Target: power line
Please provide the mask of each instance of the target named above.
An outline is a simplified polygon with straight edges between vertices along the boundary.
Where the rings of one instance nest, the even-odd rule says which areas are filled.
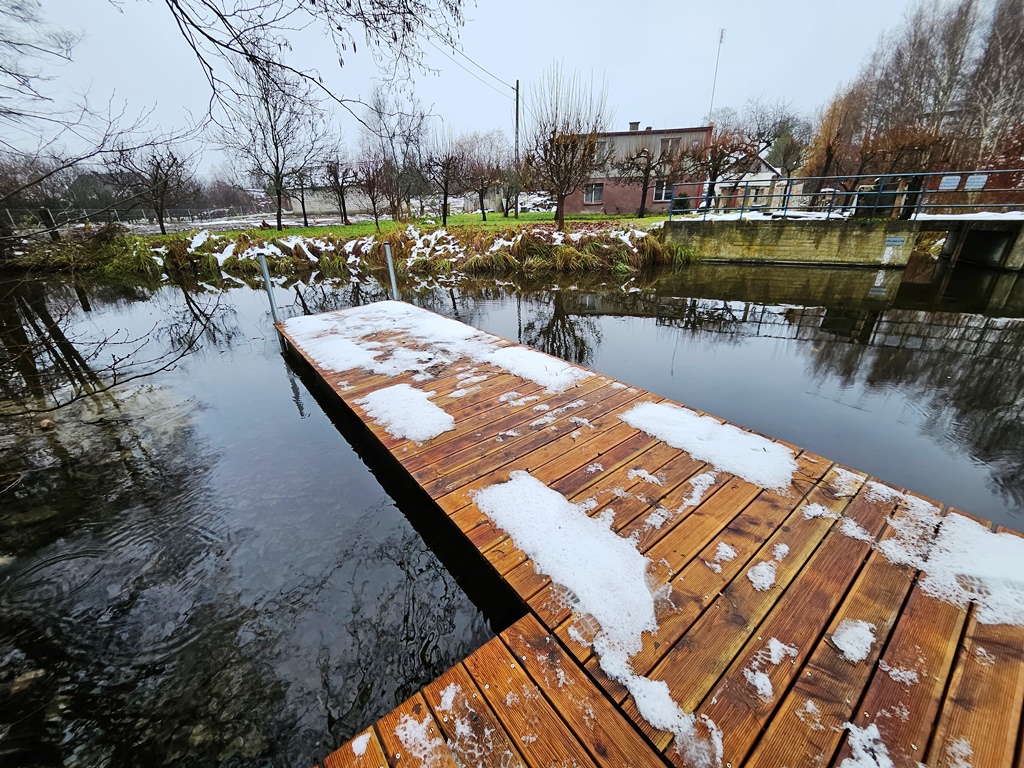
[[[483,84],[493,90],[497,93],[511,100],[514,100],[512,96],[499,89],[490,83],[486,81],[464,66],[445,51],[439,47],[431,40],[428,37],[427,40],[431,46],[448,58],[459,67]],[[500,82],[504,82],[499,79],[494,78]]]

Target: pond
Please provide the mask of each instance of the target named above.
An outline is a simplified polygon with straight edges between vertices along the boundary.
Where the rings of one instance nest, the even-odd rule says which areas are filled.
[[[238,285],[222,293],[211,285],[122,286],[52,280],[2,285],[5,397],[36,403],[63,377],[81,382],[119,357],[158,358],[198,331],[199,347],[168,370],[127,383],[116,400],[84,401],[52,413],[0,421],[0,758],[4,765],[152,765],[309,766],[491,637],[495,618],[485,599],[464,592],[475,565],[440,560],[411,521],[418,513],[358,440],[349,441],[281,357],[262,291]],[[625,279],[413,280],[402,286],[405,299],[807,449],[1018,531],[1024,526],[1024,279],[966,268],[911,279],[908,272],[696,265],[677,271]],[[293,282],[281,281],[275,292],[285,313],[317,312],[385,298],[377,283]],[[37,328],[61,330],[31,365],[17,357]]]

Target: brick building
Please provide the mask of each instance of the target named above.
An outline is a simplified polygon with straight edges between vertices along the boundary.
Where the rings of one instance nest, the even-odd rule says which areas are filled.
[[[684,149],[689,149],[706,144],[710,136],[711,126],[654,130],[650,125],[641,131],[638,122],[631,122],[628,131],[602,133],[598,139],[598,148],[600,152],[608,151],[613,159],[629,156],[641,149],[647,149],[655,157],[667,157]],[[600,170],[581,188],[566,198],[566,213],[636,214],[640,207],[641,185],[621,182],[613,167],[613,161]],[[667,212],[672,195],[672,179],[665,178],[653,181],[647,193],[646,211],[653,214]],[[678,185],[675,194],[688,193],[695,206],[699,198],[702,184]]]

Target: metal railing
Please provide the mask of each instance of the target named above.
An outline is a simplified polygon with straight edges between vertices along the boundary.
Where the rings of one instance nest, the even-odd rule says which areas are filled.
[[[834,176],[725,179],[717,181],[709,206],[707,181],[701,183],[702,194],[699,201],[677,193],[678,189],[695,186],[693,182],[674,182],[669,218],[684,212],[700,214],[704,218],[721,214],[736,214],[741,218],[757,215],[775,218],[889,218],[912,219],[927,215],[951,215],[982,212],[1024,212],[1024,169],[1003,170],[944,171],[923,173],[873,174]]]

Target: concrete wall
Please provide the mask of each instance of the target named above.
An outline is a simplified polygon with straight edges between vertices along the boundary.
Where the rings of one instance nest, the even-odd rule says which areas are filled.
[[[690,249],[700,258],[707,260],[788,264],[804,264],[901,267],[906,265],[916,242],[918,222],[892,220],[878,221],[819,221],[813,220],[729,221],[676,220],[665,224],[666,242]]]

